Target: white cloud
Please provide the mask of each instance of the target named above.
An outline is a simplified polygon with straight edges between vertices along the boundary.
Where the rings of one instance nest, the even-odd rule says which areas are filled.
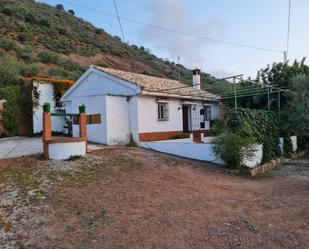
[[[225,29],[225,25],[223,21],[219,19],[212,19],[199,23],[196,20],[196,15],[203,15],[203,10],[199,13],[192,13],[192,10],[186,6],[184,0],[150,0],[145,7],[151,14],[150,19],[151,24],[189,33],[216,38],[220,37]],[[181,63],[190,68],[197,67],[205,69],[205,64],[207,61],[207,57],[204,49],[208,46],[209,42],[196,37],[187,36],[175,33],[160,30],[148,27],[146,27],[141,29],[139,36],[140,39],[149,43],[152,47],[169,55],[169,57],[175,60],[179,55],[181,58]]]

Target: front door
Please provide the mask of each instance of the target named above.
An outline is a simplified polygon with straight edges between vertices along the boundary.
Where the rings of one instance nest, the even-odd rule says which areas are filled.
[[[182,106],[182,110],[183,122],[183,130],[184,132],[188,132],[189,130],[189,106]]]

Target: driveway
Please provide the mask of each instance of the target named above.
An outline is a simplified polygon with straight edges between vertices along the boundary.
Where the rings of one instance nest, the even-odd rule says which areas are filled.
[[[8,137],[10,138],[6,138],[0,139],[0,159],[11,158],[26,156],[42,153],[43,152],[42,143],[41,137],[36,137],[32,138],[26,137]]]

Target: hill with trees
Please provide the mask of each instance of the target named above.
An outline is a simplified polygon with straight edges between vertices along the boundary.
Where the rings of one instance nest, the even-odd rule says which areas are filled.
[[[93,64],[136,72],[145,74],[178,79],[178,66],[173,62],[156,57],[151,51],[142,46],[130,45],[121,41],[119,37],[110,35],[103,30],[94,26],[90,23],[83,19],[75,16],[74,10],[65,10],[63,6],[59,4],[54,7],[43,3],[38,3],[32,0],[1,0],[0,6],[0,86],[15,84],[18,79],[22,76],[48,76],[56,78],[76,80],[89,65]],[[181,79],[184,83],[191,84],[191,72],[192,71],[179,64]],[[213,81],[215,78],[208,74],[202,74],[202,84]]]

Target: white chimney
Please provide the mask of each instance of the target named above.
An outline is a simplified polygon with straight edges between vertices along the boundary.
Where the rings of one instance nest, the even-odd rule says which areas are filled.
[[[200,69],[195,69],[191,72],[193,72],[193,89],[196,90],[200,90],[201,88],[200,72]]]

